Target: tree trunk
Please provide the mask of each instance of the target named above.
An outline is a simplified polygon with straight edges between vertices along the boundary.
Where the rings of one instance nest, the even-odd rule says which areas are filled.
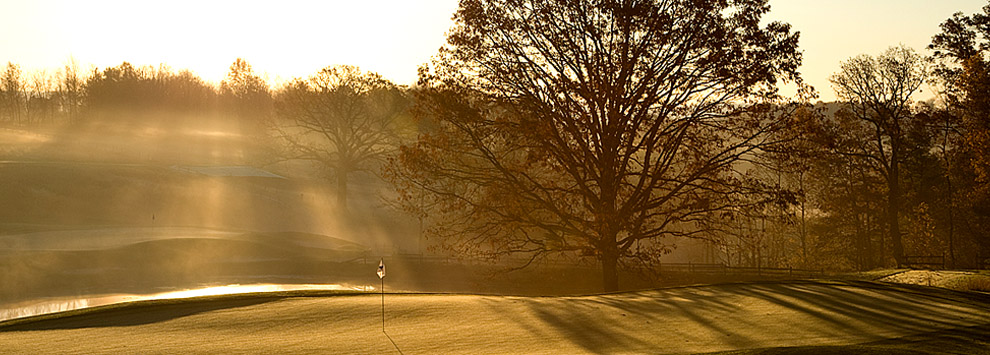
[[[948,202],[947,206],[948,210],[948,228],[949,266],[951,269],[956,267],[954,248],[954,220],[953,216],[954,208],[954,203],[951,176],[951,161],[946,151],[946,148],[948,144],[949,124],[948,118],[947,117],[944,138],[942,146],[942,154],[945,159],[945,178],[947,190],[947,196]]]
[[[613,292],[618,291],[617,263],[618,255],[618,246],[614,235],[610,236],[603,236],[600,247],[600,258],[602,266],[602,271],[603,291],[608,292]]]
[[[807,238],[806,215],[806,206],[807,194],[804,185],[804,170],[799,173],[799,187],[802,192],[800,205],[801,217],[800,236],[801,240],[802,256],[802,265],[807,268],[809,264],[808,255]]]
[[[602,150],[599,169],[601,173],[598,183],[601,190],[600,197],[601,204],[596,216],[600,238],[598,248],[601,258],[603,278],[603,292],[613,292],[618,290],[617,265],[619,254],[617,237],[618,237],[617,219],[619,218],[616,207],[617,203],[618,187],[621,183],[617,169],[619,159],[618,155],[620,140],[615,134],[607,134],[602,139]],[[611,113],[609,122],[619,122],[622,115]],[[606,132],[613,133],[619,130],[614,127],[607,127]]]
[[[338,208],[342,211],[347,211],[347,196],[348,176],[348,172],[344,169],[338,169],[336,179],[337,177],[337,204]]]
[[[855,242],[857,253],[857,262],[859,271],[864,271],[869,269],[868,264],[868,258],[866,244],[864,241],[864,236],[862,224],[859,213],[854,213],[855,231]]]
[[[899,168],[898,169],[899,147],[896,141],[892,148],[888,181],[888,207],[887,209],[888,229],[891,241],[893,255],[898,267],[902,267],[905,263],[904,256],[904,250],[899,228],[898,213],[900,201]]]
[[[876,248],[872,240],[872,235],[869,227],[873,222],[869,215],[863,214],[864,223],[860,226],[863,228],[866,258],[868,270],[874,269],[878,264],[876,254]],[[881,235],[881,250],[883,247],[883,238]]]

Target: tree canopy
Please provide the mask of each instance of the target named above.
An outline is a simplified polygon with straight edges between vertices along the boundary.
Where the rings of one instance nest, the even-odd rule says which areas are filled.
[[[354,66],[332,66],[323,69],[308,79],[296,79],[285,86],[277,95],[276,113],[279,119],[275,124],[276,133],[288,147],[287,157],[314,161],[336,177],[338,202],[341,208],[346,208],[348,179],[349,174],[358,171],[369,171],[375,167],[375,163],[383,161],[385,155],[398,144],[397,118],[407,110],[407,101],[399,88],[376,73],[364,72]]]
[[[927,78],[927,67],[922,57],[909,48],[893,47],[876,57],[861,55],[842,63],[842,70],[831,77],[838,97],[849,103],[849,111],[839,112],[851,115],[866,125],[867,138],[854,138],[852,144],[845,144],[850,149],[840,152],[848,158],[856,159],[860,158],[887,182],[887,229],[892,245],[894,257],[899,265],[904,265],[904,249],[900,231],[899,214],[901,207],[901,188],[900,167],[904,159],[907,121],[913,117],[909,104],[912,96]]]
[[[787,122],[775,109],[778,80],[801,81],[796,70],[802,60],[797,48],[798,35],[785,23],[773,22],[761,27],[760,18],[770,10],[765,1],[576,1],[462,0],[446,45],[431,68],[421,74],[418,113],[438,121],[438,128],[413,145],[405,146],[393,175],[410,201],[421,191],[432,198],[433,233],[448,247],[495,257],[520,252],[535,258],[556,253],[576,253],[597,258],[602,265],[604,290],[618,289],[617,266],[622,260],[655,258],[666,249],[661,238],[673,236],[700,237],[718,230],[716,219],[726,217],[754,199],[739,197],[757,191],[740,163],[776,141],[771,134]]]

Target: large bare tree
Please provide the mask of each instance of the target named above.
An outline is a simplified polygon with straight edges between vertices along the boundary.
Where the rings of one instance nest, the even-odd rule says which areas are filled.
[[[761,17],[770,9],[765,1],[712,1],[462,0],[447,42],[431,68],[422,70],[417,112],[437,122],[435,129],[401,151],[390,174],[399,187],[400,200],[415,201],[406,207],[431,206],[432,234],[444,247],[493,257],[520,252],[533,258],[560,253],[593,256],[601,263],[603,290],[618,289],[618,266],[624,260],[655,258],[666,249],[662,238],[673,236],[699,237],[720,229],[717,219],[740,211],[739,196],[755,192],[741,162],[775,140],[768,134],[785,123],[769,103],[778,97],[775,86],[779,79],[799,80],[798,35],[785,23],[771,22],[761,27]],[[432,199],[430,203],[418,203],[420,192]]]
[[[902,202],[900,166],[903,160],[906,126],[906,121],[913,117],[910,108],[911,97],[926,79],[927,67],[922,57],[909,48],[901,46],[890,48],[877,57],[862,55],[850,59],[842,63],[841,70],[830,78],[839,99],[849,103],[849,109],[846,113],[858,119],[869,128],[870,136],[859,140],[853,149],[839,152],[845,155],[864,159],[882,176],[887,188],[886,224],[893,255],[898,265],[904,265],[904,251],[899,222],[899,212]]]
[[[285,86],[277,95],[276,112],[279,117],[275,127],[278,135],[289,147],[288,157],[313,161],[332,172],[337,182],[337,201],[341,208],[347,208],[347,190],[349,173],[372,170],[398,143],[398,131],[397,120],[407,109],[407,101],[399,88],[376,73],[361,72],[359,68],[351,66],[332,66],[322,70],[308,79],[296,79]]]

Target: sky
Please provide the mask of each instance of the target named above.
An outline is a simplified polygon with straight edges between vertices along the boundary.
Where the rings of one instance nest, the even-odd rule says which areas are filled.
[[[28,72],[42,70],[55,71],[72,57],[86,68],[93,66],[101,69],[127,61],[135,65],[154,65],[165,63],[175,70],[190,69],[208,81],[220,82],[235,58],[244,58],[258,71],[274,81],[307,76],[328,65],[347,64],[378,73],[401,85],[415,82],[417,66],[430,60],[442,44],[457,4],[457,0],[431,0],[219,1],[116,1],[0,0],[0,63],[14,62]],[[888,47],[903,44],[927,54],[926,46],[939,30],[938,25],[957,11],[969,14],[981,11],[987,0],[769,0],[773,10],[765,19],[787,22],[801,34],[800,47],[804,53],[803,78],[817,89],[823,101],[833,100],[835,96],[827,77],[839,70],[840,62],[860,54],[877,55]]]

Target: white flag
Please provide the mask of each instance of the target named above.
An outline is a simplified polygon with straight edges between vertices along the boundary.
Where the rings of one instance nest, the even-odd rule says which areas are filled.
[[[378,268],[377,274],[381,280],[385,275],[385,268],[384,264],[383,259],[382,259]]]

